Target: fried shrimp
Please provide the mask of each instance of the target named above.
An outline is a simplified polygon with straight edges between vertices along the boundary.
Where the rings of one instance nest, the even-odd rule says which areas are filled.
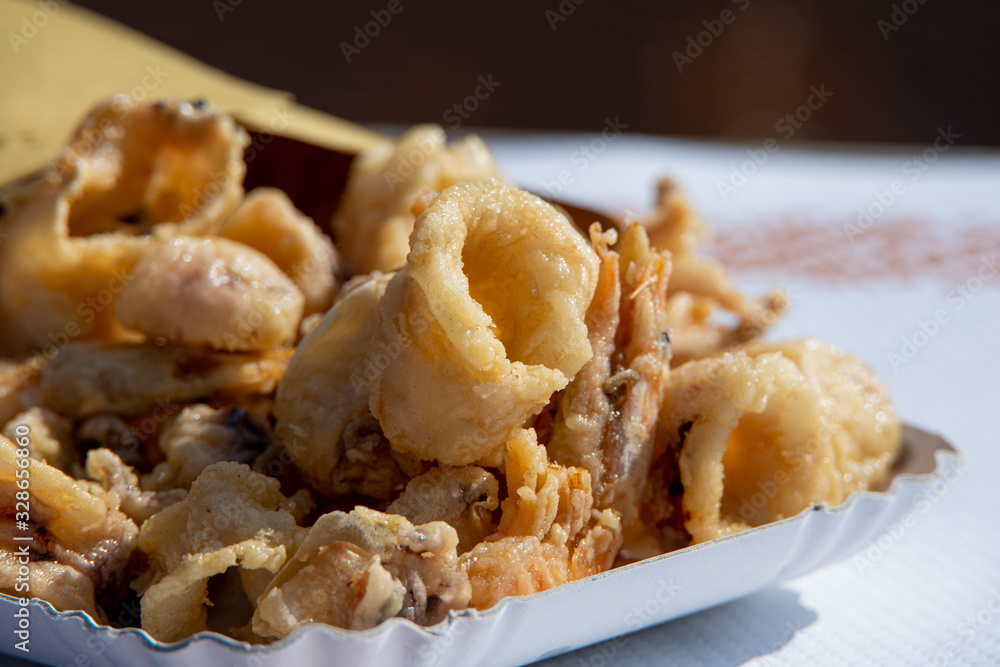
[[[292,344],[295,340],[303,313],[304,297],[296,285],[266,256],[246,245],[222,238],[208,239],[177,237],[166,242],[152,244],[137,262],[115,305],[115,314],[123,325],[146,336],[149,340],[162,340],[180,344],[201,345],[227,351],[251,351]]]
[[[212,108],[179,101],[135,105],[122,96],[95,107],[51,165],[39,173],[3,189],[0,195],[7,213],[0,222],[0,231],[8,237],[0,249],[0,354],[18,354],[50,344],[50,335],[78,338],[127,338],[127,332],[116,322],[109,305],[122,288],[130,268],[149,243],[148,235],[211,234],[237,206],[243,193],[241,184],[245,169],[241,155],[248,137],[230,118]]]
[[[378,307],[379,325],[372,343],[394,351],[395,361],[378,370],[371,383],[370,407],[392,446],[421,458],[455,466],[472,464],[501,448],[508,432],[542,410],[554,392],[562,389],[592,355],[583,317],[595,291],[598,258],[564,215],[536,197],[494,181],[458,184],[440,194],[415,223],[407,266],[392,278]]]
[[[364,507],[358,507],[350,513],[334,512],[321,516],[312,527],[296,554],[275,577],[260,599],[253,621],[254,632],[267,637],[285,637],[302,624],[318,621],[353,629],[368,629],[393,616],[401,616],[422,625],[432,625],[444,619],[449,611],[466,608],[471,593],[468,578],[458,567],[456,548],[458,541],[454,528],[441,521],[415,526],[402,516],[381,513]]]
[[[636,519],[636,507],[648,475],[654,444],[655,426],[670,360],[665,303],[671,261],[666,254],[651,249],[643,228],[635,223],[626,230],[620,253],[607,250],[614,237],[600,234],[596,226],[591,229],[592,242],[602,262],[597,292],[586,315],[594,355],[565,391],[559,403],[548,447],[555,461],[587,468],[593,480],[597,508],[614,509],[628,526]]]
[[[425,195],[439,192],[459,182],[498,178],[499,174],[489,150],[478,137],[470,136],[452,145],[447,146],[445,132],[439,126],[423,125],[411,129],[397,142],[388,141],[356,157],[340,208],[333,222],[335,236],[346,258],[358,273],[395,271],[406,263],[410,237],[418,212],[415,208],[426,206]]]
[[[787,298],[777,289],[759,299],[749,299],[734,288],[721,264],[697,255],[697,245],[708,236],[707,225],[692,211],[685,196],[672,180],[663,178],[658,185],[658,210],[643,221],[653,247],[671,251],[674,269],[668,286],[667,316],[671,331],[674,365],[712,355],[738,344],[756,339],[788,309]],[[719,309],[727,310],[739,317],[739,323],[731,328],[712,321],[711,316]]]
[[[472,589],[471,607],[487,609],[505,596],[530,594],[610,568],[622,540],[622,526],[618,514],[611,509],[595,510],[590,474],[584,469],[550,463],[544,446],[539,445],[534,429],[518,429],[513,432],[506,443],[506,472],[507,498],[501,503],[502,515],[498,531],[460,557],[460,566],[468,574]]]

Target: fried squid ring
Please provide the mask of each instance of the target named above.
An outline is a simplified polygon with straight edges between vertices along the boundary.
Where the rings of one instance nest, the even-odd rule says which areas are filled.
[[[441,193],[415,223],[407,266],[390,281],[379,307],[379,326],[372,344],[393,350],[393,359],[379,370],[371,384],[370,406],[393,447],[425,459],[458,466],[472,464],[501,448],[509,431],[540,411],[592,356],[584,316],[596,287],[598,257],[565,216],[537,197],[495,181],[459,184]]]
[[[369,273],[375,270],[386,272],[397,270],[405,264],[416,213],[414,209],[427,192],[436,193],[459,182],[500,177],[492,156],[479,137],[470,136],[448,147],[443,129],[432,124],[412,128],[397,142],[386,142],[358,156],[355,160],[339,210],[333,222],[336,239],[347,260],[358,273]]]
[[[244,244],[222,238],[207,239],[202,238],[177,237],[168,241],[153,243],[135,266],[114,306],[115,313],[122,324],[152,340],[158,339],[181,344],[202,345],[222,350],[235,351],[261,350],[294,343],[303,312],[304,296],[297,286],[265,255]]]
[[[70,339],[102,338],[121,339],[128,335],[115,321],[110,305],[121,289],[132,265],[149,243],[148,235],[204,234],[213,232],[237,205],[243,193],[241,184],[245,169],[241,155],[248,136],[228,117],[213,109],[178,101],[139,105],[118,96],[93,110],[52,165],[38,174],[6,187],[0,194],[7,214],[0,221],[0,233],[9,236],[0,246],[0,354],[19,354]]]
[[[740,352],[683,364],[671,371],[658,427],[657,457],[644,500],[643,516],[658,529],[665,548],[678,547],[677,534],[686,530],[695,544],[791,516],[816,503],[839,504],[852,491],[878,479],[899,449],[899,431],[884,389],[860,362],[812,341],[769,348],[765,346],[752,351],[755,356]],[[782,353],[786,348],[796,361]]]
[[[870,368],[856,358],[835,347],[813,339],[776,343],[757,343],[744,347],[745,351],[752,356],[778,352],[793,361],[822,398],[820,405],[823,422],[822,433],[830,438],[836,457],[837,467],[841,475],[845,493],[876,488],[886,476],[901,447],[901,427],[893,408],[886,386]]]

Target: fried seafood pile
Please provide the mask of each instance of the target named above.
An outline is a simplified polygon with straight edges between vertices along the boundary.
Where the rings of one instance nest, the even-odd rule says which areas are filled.
[[[357,159],[329,237],[277,189],[243,190],[245,131],[208,105],[174,101],[131,107],[110,102],[94,109],[50,167],[0,189],[0,593],[45,599],[59,610],[83,610],[103,623],[122,623],[119,605],[138,596],[143,630],[166,642],[209,629],[252,643],[270,642],[312,622],[363,630],[396,616],[429,626],[464,608],[486,609],[504,597],[541,591],[628,562],[788,517],[815,503],[834,504],[881,481],[900,449],[900,430],[883,384],[859,361],[817,341],[768,344],[757,338],[787,307],[779,291],[755,300],[736,292],[722,267],[696,252],[705,229],[672,182],[661,183],[657,211],[621,232],[578,226],[556,207],[503,181],[486,147],[475,138],[449,146],[439,128],[422,127]]]

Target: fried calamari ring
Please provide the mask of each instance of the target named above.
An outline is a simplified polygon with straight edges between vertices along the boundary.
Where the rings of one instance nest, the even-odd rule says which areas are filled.
[[[243,193],[241,184],[245,169],[241,153],[249,138],[229,117],[213,109],[180,101],[136,105],[122,95],[93,109],[53,164],[38,174],[4,188],[0,195],[7,213],[0,222],[0,232],[8,236],[0,248],[0,353],[20,354],[53,343],[52,337],[121,339],[127,335],[115,321],[109,306],[122,287],[131,266],[147,245],[149,232],[161,235],[212,233],[235,208]]]
[[[458,567],[456,548],[458,540],[455,530],[446,523],[438,521],[416,527],[402,516],[386,514],[360,506],[350,513],[334,512],[321,516],[312,527],[296,554],[277,574],[260,599],[253,620],[253,630],[264,637],[284,637],[305,623],[319,621],[354,629],[368,629],[393,616],[401,616],[422,625],[432,625],[444,619],[450,610],[466,609],[471,593],[467,577]]]
[[[238,567],[247,606],[251,608],[271,578],[295,551],[298,541],[306,531],[297,525],[296,515],[308,508],[308,498],[286,498],[280,491],[278,481],[250,470],[248,466],[230,462],[209,465],[194,482],[189,493],[183,500],[160,511],[142,525],[138,546],[150,558],[150,569],[132,584],[141,594],[142,628],[160,641],[175,641],[209,628],[209,609],[212,605],[208,584],[210,578],[224,573],[231,567]],[[229,633],[250,622],[248,613],[244,619],[226,619],[226,628],[213,623],[216,629]]]
[[[334,473],[344,451],[343,435],[347,424],[370,415],[367,375],[373,367],[368,360],[369,345],[377,327],[376,310],[390,277],[379,275],[347,291],[299,345],[278,388],[274,409],[276,420],[276,435],[311,485],[323,493],[333,493]]]
[[[678,534],[686,530],[695,544],[794,515],[815,503],[839,504],[852,491],[879,479],[899,449],[899,431],[884,389],[860,362],[812,341],[752,349],[753,357],[743,352],[686,363],[671,371],[658,427],[657,457],[644,500],[643,516],[659,530],[664,549],[678,546]]]
[[[152,244],[137,262],[114,306],[115,314],[123,325],[151,339],[235,351],[261,350],[294,343],[303,312],[304,296],[296,285],[263,254],[246,245],[222,238],[213,239],[177,237],[165,242]]]
[[[901,426],[895,413],[885,384],[861,361],[837,348],[814,339],[775,343],[754,343],[743,348],[751,356],[778,352],[795,363],[822,398],[820,406],[824,424],[824,433],[830,437],[846,493],[877,488],[888,472],[893,461],[898,457],[901,445]]]
[[[18,500],[25,508],[29,505],[15,495],[20,491],[16,471],[24,469],[18,463],[17,445],[0,435],[0,507],[9,508],[0,523],[0,552],[13,554],[28,545],[31,595],[50,601],[58,610],[80,609],[103,621],[103,612],[95,603],[95,593],[100,600],[105,594],[113,603],[119,601],[125,582],[125,570],[136,544],[138,530],[133,522],[115,507],[109,507],[105,500],[88,492],[84,485],[44,462],[31,458],[28,465],[30,482],[30,516],[27,521],[32,538],[30,542],[14,541],[16,535],[24,535],[24,529],[15,530],[14,519]],[[0,591],[15,595],[15,578],[18,572],[17,558],[1,558],[0,563]],[[31,439],[23,430],[16,430],[19,447]]]
[[[379,326],[372,344],[394,351],[394,359],[379,369],[371,384],[370,407],[393,447],[426,459],[457,466],[472,464],[501,448],[509,431],[540,411],[592,356],[584,315],[596,288],[598,257],[567,218],[539,198],[495,181],[459,184],[441,193],[415,223],[407,266],[393,277],[379,306]]]
[[[339,276],[342,272],[340,258],[331,241],[313,221],[298,211],[284,192],[271,188],[258,188],[249,192],[238,209],[222,226],[219,235],[247,245],[267,256],[293,280],[305,297],[304,314],[323,313],[330,308],[339,287]]]
[[[499,174],[489,150],[478,137],[469,136],[451,146],[447,146],[445,132],[439,126],[423,125],[411,129],[396,143],[388,141],[358,156],[355,160],[339,210],[333,221],[334,234],[346,258],[358,273],[369,273],[375,270],[386,272],[397,270],[405,264],[416,213],[414,209],[428,191],[436,193],[459,182],[497,178]]]

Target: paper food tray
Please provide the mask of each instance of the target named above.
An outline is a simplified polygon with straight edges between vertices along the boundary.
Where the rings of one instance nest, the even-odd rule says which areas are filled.
[[[58,613],[45,602],[33,601],[30,606],[30,654],[15,650],[12,642],[4,642],[2,652],[49,665],[168,666],[212,665],[258,667],[341,664],[359,667],[401,665],[416,667],[464,664],[517,665],[560,654],[720,604],[846,558],[868,547],[917,506],[922,496],[934,493],[935,485],[947,484],[961,464],[957,451],[942,438],[909,426],[904,429],[903,453],[881,491],[855,492],[840,506],[816,505],[791,518],[639,562],[529,596],[505,599],[487,611],[466,610],[426,629],[403,619],[392,619],[369,631],[355,632],[319,625],[309,626],[274,644],[256,648],[211,632],[203,632],[180,642],[164,645],[137,628],[114,629],[98,625],[83,612]],[[3,636],[13,637],[15,601],[4,594],[0,599]]]

